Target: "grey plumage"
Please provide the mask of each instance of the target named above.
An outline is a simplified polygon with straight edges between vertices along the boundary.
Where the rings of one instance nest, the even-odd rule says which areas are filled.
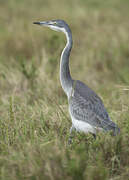
[[[92,125],[93,127],[98,128],[102,128],[106,131],[111,130],[113,130],[115,136],[119,131],[119,129],[115,123],[111,121],[107,112],[104,106],[102,101],[94,91],[92,90],[86,85],[80,81],[77,80],[76,83],[73,95],[71,97],[69,100],[69,106],[71,113],[75,119],[86,122]]]
[[[110,119],[101,99],[99,98],[97,94],[86,85],[80,81],[76,80],[73,80],[70,74],[69,65],[69,58],[72,47],[72,34],[70,29],[68,25],[62,20],[51,20],[53,21],[34,22],[34,24],[38,24],[44,26],[46,26],[54,30],[59,31],[65,33],[67,39],[67,43],[61,55],[60,66],[60,79],[61,85],[68,98],[69,106],[69,110],[72,121],[72,126],[70,130],[70,134],[74,130],[81,131],[86,132],[84,133],[90,132],[95,135],[97,130],[102,130],[108,131],[112,130],[114,134],[115,135],[120,132],[120,130],[116,124]]]

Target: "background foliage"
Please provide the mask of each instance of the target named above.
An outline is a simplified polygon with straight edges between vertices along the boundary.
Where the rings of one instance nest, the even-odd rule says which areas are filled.
[[[4,1],[0,0],[0,5],[0,179],[3,180],[39,180],[43,179],[52,180],[65,179],[86,180],[120,180],[129,178],[129,20],[129,0],[110,0],[106,1],[100,0],[55,0],[57,1],[49,0],[8,0]],[[70,64],[72,76],[76,79],[80,79],[97,92],[103,100],[112,120],[118,124],[121,129],[121,136],[113,137],[108,134],[98,134],[96,141],[89,135],[75,133],[72,145],[68,146],[67,142],[69,134],[69,129],[71,125],[71,120],[68,114],[68,110],[67,99],[60,85],[59,78],[59,58],[66,41],[64,35],[38,26],[32,25],[33,21],[42,20],[50,20],[53,19],[65,19],[72,29],[74,44],[71,56]]]

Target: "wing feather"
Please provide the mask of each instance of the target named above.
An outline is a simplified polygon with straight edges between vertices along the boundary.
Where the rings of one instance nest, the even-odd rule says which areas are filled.
[[[76,86],[75,86],[73,95],[70,97],[69,101],[69,105],[70,111],[72,115],[75,119],[84,121],[90,124],[95,127],[103,128],[105,130],[115,130],[115,128],[118,128],[116,124],[113,122],[111,120],[104,106],[102,101],[96,94],[96,93],[87,86],[81,82],[80,81],[76,81]]]

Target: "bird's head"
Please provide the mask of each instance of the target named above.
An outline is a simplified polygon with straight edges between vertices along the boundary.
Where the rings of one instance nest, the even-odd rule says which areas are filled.
[[[52,30],[64,32],[64,33],[69,30],[69,28],[67,24],[66,25],[65,21],[61,20],[53,20],[49,21],[45,21],[35,22],[33,23],[35,24],[48,27],[52,29]]]

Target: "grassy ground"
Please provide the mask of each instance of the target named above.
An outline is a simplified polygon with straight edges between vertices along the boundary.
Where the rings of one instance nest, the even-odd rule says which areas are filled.
[[[0,2],[0,180],[61,180],[59,179],[76,180],[118,180],[129,179],[129,20],[129,0],[110,0],[106,1],[100,0],[61,0],[43,0],[36,1],[32,0],[7,0]],[[68,110],[67,99],[60,85],[59,78],[59,60],[61,51],[65,44],[65,40],[64,35],[32,24],[33,21],[42,20],[50,20],[52,19],[64,19],[69,23],[73,33],[74,45],[70,60],[72,76],[76,79],[80,79],[87,84],[101,96],[112,120],[118,124],[121,129],[121,134],[117,137],[113,137],[108,134],[98,134],[96,141],[89,135],[79,134],[75,133],[72,145],[68,147],[67,142],[69,134],[69,129],[71,125],[71,120],[68,114]]]

